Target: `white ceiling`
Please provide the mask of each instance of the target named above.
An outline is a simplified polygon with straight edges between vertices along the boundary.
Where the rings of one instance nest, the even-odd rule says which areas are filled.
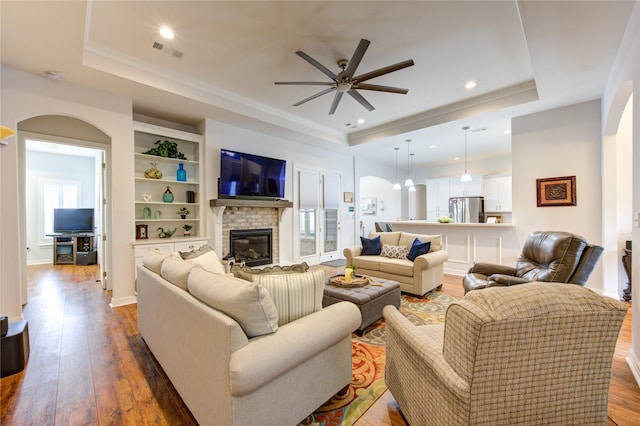
[[[447,163],[464,154],[464,125],[469,125],[469,161],[510,154],[510,118],[601,97],[632,8],[637,1],[318,1],[44,1],[0,1],[2,64],[41,75],[51,69],[61,72],[66,81],[133,98],[135,112],[193,125],[207,116],[279,134],[304,143],[320,144],[393,165],[395,146],[401,146],[402,159],[406,159],[406,139],[411,139],[416,168],[427,163]],[[320,86],[275,86],[274,81],[328,81],[328,77],[295,54],[299,49],[338,74],[337,59],[349,59],[362,37],[372,41],[356,73],[360,74],[412,58],[416,65],[376,78],[367,83],[408,88],[408,95],[359,91],[376,109],[370,113],[349,96],[344,96],[334,115],[327,115],[334,94],[325,95],[297,107],[291,105],[325,88]],[[177,37],[168,43],[157,34],[160,25],[171,25]],[[151,48],[155,40],[183,53],[181,58]],[[463,86],[469,80],[477,81],[477,88],[468,91]],[[359,117],[366,121],[356,126]]]

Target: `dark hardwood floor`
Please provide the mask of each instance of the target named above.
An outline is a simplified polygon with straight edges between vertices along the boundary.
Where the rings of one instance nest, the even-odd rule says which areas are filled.
[[[111,292],[103,291],[97,281],[98,271],[96,266],[40,265],[28,267],[29,303],[25,306],[24,315],[28,321],[31,346],[29,362],[23,372],[1,379],[0,425],[57,425],[122,424],[195,425],[195,420],[138,334],[136,304],[115,308],[109,307]],[[631,315],[630,310],[621,332],[613,362],[613,375],[609,399],[609,425],[640,425],[640,392],[626,362],[631,343]],[[356,425],[407,425],[388,390],[358,421]],[[459,276],[445,276],[443,291],[455,297],[463,297]],[[333,275],[337,269],[318,265]]]

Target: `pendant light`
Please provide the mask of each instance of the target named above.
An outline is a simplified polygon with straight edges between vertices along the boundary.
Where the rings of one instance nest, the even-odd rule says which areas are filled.
[[[401,190],[401,187],[398,180],[398,152],[400,148],[398,147],[396,147],[394,148],[395,152],[396,161],[395,168],[395,182],[393,186],[393,190]]]
[[[413,180],[411,179],[410,162],[410,147],[411,139],[406,139],[408,151],[407,164],[407,174],[408,172],[407,178],[404,184],[405,187],[409,187],[414,186]]]
[[[461,177],[461,182],[468,182],[472,181],[472,176],[468,173],[467,168],[467,132],[469,128],[469,126],[465,126],[461,129],[463,129],[465,133],[465,169],[464,173]]]
[[[410,169],[409,167],[410,173],[410,177],[413,163],[413,159],[414,153],[411,153],[410,156]],[[415,192],[416,190],[415,186],[414,186],[413,182],[412,182],[408,189],[408,192]]]

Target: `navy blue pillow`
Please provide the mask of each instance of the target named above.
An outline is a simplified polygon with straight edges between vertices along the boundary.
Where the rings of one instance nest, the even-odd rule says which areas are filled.
[[[431,246],[431,242],[422,243],[417,237],[414,241],[407,257],[409,260],[414,261],[416,257],[425,254],[429,252]]]
[[[363,248],[362,249],[361,255],[380,255],[381,251],[381,247],[380,236],[371,239],[360,236]]]

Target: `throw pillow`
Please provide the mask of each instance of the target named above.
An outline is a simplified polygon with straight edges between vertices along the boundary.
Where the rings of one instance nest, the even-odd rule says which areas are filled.
[[[161,270],[162,264],[166,257],[168,257],[168,254],[159,251],[155,249],[148,249],[145,254],[143,258],[143,266],[155,273],[161,276]]]
[[[266,289],[260,285],[228,276],[210,273],[196,266],[188,277],[188,289],[192,295],[206,304],[234,319],[242,328],[248,338],[274,333],[278,327],[278,314],[272,299]]]
[[[201,247],[200,248],[185,252],[179,252],[180,257],[185,260],[197,258],[198,257],[213,250],[212,246],[206,245],[205,245]]]
[[[409,260],[413,261],[419,256],[428,253],[431,247],[431,242],[421,242],[417,237],[413,243],[411,247],[407,256]]]
[[[254,282],[262,285],[267,290],[275,305],[278,313],[278,325],[280,326],[322,309],[322,303],[325,279],[324,270],[317,270],[312,272],[278,275],[253,275]]]
[[[381,256],[390,258],[405,259],[407,256],[407,247],[401,246],[383,245],[381,252]]]
[[[277,274],[300,273],[305,272],[309,269],[309,265],[305,262],[302,263],[283,266],[278,265],[263,267],[265,268],[251,268],[247,266],[242,266],[235,264],[231,267],[231,271],[236,278],[241,278],[253,282],[252,275],[263,274]]]
[[[361,255],[381,255],[381,249],[380,236],[373,238],[367,238],[361,236],[362,250]]]
[[[224,267],[218,259],[216,252],[212,250],[208,250],[195,257],[188,257],[184,260],[191,264],[197,265],[210,272],[220,274],[225,274],[226,272]],[[182,253],[178,251],[178,256],[173,256],[178,258],[182,258]]]
[[[189,275],[195,265],[176,258],[172,256],[167,256],[165,260],[162,263],[160,275],[166,280],[187,291],[187,283]]]

